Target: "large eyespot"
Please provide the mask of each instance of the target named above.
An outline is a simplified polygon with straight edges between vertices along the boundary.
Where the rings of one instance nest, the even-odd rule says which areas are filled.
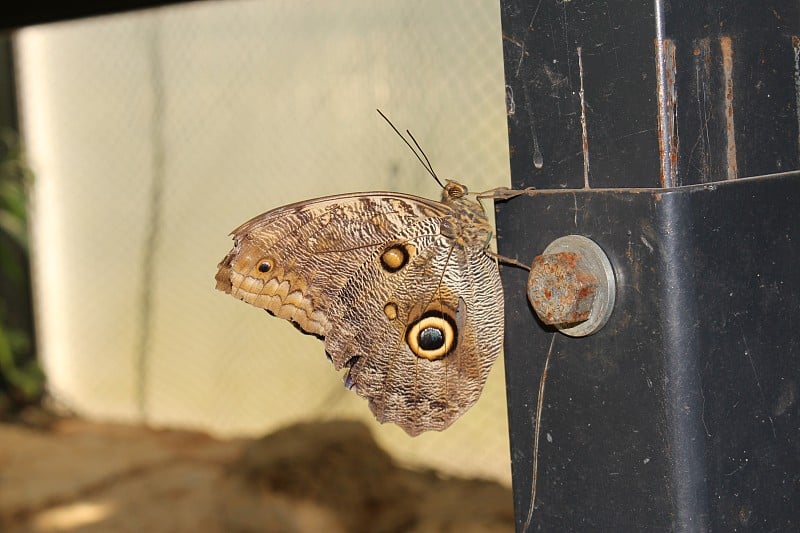
[[[403,244],[397,243],[388,246],[380,255],[380,263],[383,269],[390,273],[394,273],[402,269],[407,264],[414,253],[415,247],[407,243]]]
[[[266,257],[259,260],[257,264],[257,270],[261,273],[269,273],[274,267],[274,261],[270,258]]]
[[[442,358],[452,351],[456,345],[457,335],[457,327],[452,317],[446,312],[439,310],[432,310],[424,314],[407,328],[406,335],[406,341],[409,347],[416,356],[430,360],[434,360]]]

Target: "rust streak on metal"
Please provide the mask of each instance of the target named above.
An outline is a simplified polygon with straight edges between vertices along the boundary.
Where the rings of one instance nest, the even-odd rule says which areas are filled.
[[[661,173],[660,180],[662,187],[674,187],[679,185],[677,171],[679,140],[677,132],[677,126],[676,113],[677,109],[676,86],[676,50],[674,41],[670,39],[657,38],[655,42],[656,50],[656,68],[657,76],[659,148],[661,165]]]
[[[723,104],[724,108],[724,115],[726,123],[727,154],[727,180],[737,179],[738,175],[735,135],[734,112],[733,62],[733,57],[732,42],[730,36],[724,36],[720,38],[720,44],[723,60],[723,74],[724,96]]]
[[[674,41],[668,39],[664,41],[666,55],[667,95],[667,110],[670,121],[669,139],[670,145],[669,158],[670,158],[673,186],[678,185],[678,146],[679,140],[677,128],[677,102],[676,79],[677,72],[676,63],[676,49]]]
[[[584,188],[589,190],[589,148],[586,118],[586,111],[584,85],[584,75],[582,59],[582,47],[577,47],[580,86],[579,93],[581,109],[581,117],[580,119],[582,131],[582,146],[583,158],[584,180]]]

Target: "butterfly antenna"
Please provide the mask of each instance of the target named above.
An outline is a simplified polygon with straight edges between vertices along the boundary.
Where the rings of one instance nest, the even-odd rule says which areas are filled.
[[[379,114],[390,126],[409,148],[425,169],[443,189],[445,188],[433,169],[431,164],[428,158],[416,140],[410,132],[411,131],[406,130],[414,145],[411,144],[406,138],[384,114],[379,109],[375,109]]]
[[[417,141],[414,137],[410,130],[406,130],[406,132],[411,139],[421,155],[424,159],[427,165],[424,165],[429,172],[434,178],[440,186],[444,189],[444,185],[443,185],[434,171],[429,159]]]

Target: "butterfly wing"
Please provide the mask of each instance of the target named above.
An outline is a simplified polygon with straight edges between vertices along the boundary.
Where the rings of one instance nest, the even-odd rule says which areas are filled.
[[[347,384],[367,399],[378,421],[396,423],[412,435],[431,429],[443,430],[475,402],[502,344],[502,291],[496,265],[485,253],[486,236],[474,235],[472,215],[462,216],[461,204],[446,204],[412,196],[387,193],[368,193],[330,197],[279,208],[255,218],[233,231],[235,246],[219,265],[216,288],[293,322],[304,331],[324,338],[326,350],[337,370],[348,366]]]
[[[284,206],[257,216],[233,231],[234,247],[220,263],[216,277],[217,289],[293,322],[305,332],[326,337],[332,326],[329,318],[340,307],[349,303],[342,289],[385,242],[418,232],[432,231],[434,228],[418,228],[420,222],[446,217],[449,211],[443,204],[405,195],[386,193],[371,193],[333,196]]]

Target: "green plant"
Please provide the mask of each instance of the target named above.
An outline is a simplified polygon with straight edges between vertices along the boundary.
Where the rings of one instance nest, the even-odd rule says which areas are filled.
[[[0,135],[0,273],[3,279],[0,306],[0,414],[36,400],[42,395],[44,376],[33,354],[31,334],[22,325],[27,321],[14,313],[27,313],[29,296],[28,277],[27,187],[32,177],[31,172],[25,164],[16,134],[7,132]]]

